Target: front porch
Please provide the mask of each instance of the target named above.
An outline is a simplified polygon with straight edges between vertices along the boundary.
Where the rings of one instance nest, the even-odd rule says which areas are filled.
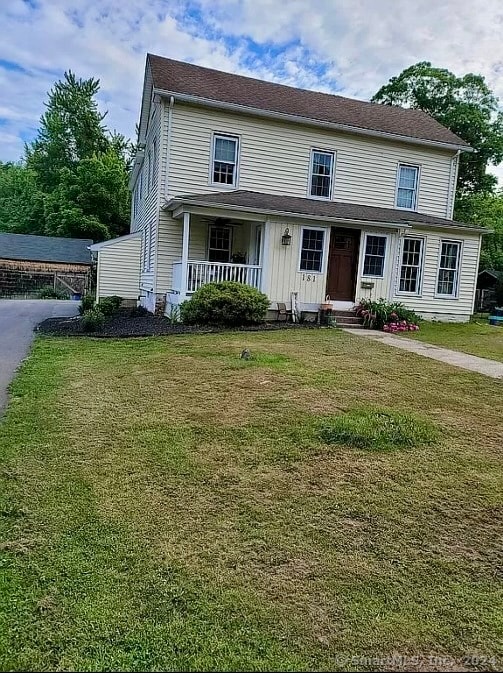
[[[172,289],[167,294],[167,303],[172,306],[180,304],[205,284],[213,282],[233,281],[245,284],[262,290],[262,264],[263,222],[242,220],[236,218],[210,217],[184,212],[183,219],[181,258],[172,264]]]

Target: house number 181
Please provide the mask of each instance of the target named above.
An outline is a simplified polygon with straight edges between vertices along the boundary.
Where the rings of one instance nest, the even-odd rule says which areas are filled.
[[[316,278],[316,275],[312,274],[307,274],[303,273],[302,280],[304,281],[311,282],[315,282]]]

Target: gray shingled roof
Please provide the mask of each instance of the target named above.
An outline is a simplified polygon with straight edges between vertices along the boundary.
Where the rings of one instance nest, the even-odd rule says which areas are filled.
[[[297,216],[307,216],[322,219],[358,220],[388,224],[404,224],[414,223],[445,227],[465,227],[481,230],[479,226],[459,222],[426,214],[397,209],[311,199],[307,198],[268,194],[243,190],[236,191],[187,195],[172,199],[173,203],[181,202],[230,208],[235,207],[253,212],[270,213],[290,213]]]
[[[49,262],[76,264],[91,264],[91,252],[86,248],[94,242],[89,239],[76,239],[60,237],[52,237],[18,234],[0,233],[0,259]]]
[[[272,112],[341,125],[358,129],[402,136],[415,139],[458,146],[462,148],[470,148],[467,143],[423,111],[361,101],[340,96],[306,90],[223,72],[154,55],[148,53],[147,58],[151,70],[154,87],[173,94],[180,94]]]

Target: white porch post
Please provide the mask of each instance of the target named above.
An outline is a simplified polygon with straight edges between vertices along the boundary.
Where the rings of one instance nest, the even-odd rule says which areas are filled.
[[[272,235],[272,226],[269,220],[266,220],[263,225],[262,240],[260,255],[261,276],[260,289],[263,293],[268,294],[269,290],[269,254],[272,241],[271,239]]]
[[[188,275],[189,240],[190,234],[190,213],[184,211],[183,218],[183,228],[181,268],[181,278],[180,301],[184,301],[187,295]]]

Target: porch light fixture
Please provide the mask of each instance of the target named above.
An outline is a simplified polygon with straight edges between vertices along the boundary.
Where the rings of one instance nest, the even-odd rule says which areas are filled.
[[[289,228],[286,228],[282,236],[281,241],[282,245],[287,246],[291,244],[291,240],[292,238],[289,231]]]

